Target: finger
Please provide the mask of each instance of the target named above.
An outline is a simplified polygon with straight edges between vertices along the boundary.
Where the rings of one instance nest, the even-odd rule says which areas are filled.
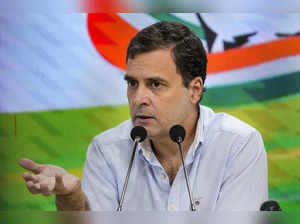
[[[46,179],[47,177],[43,175],[37,174],[39,175],[34,175],[27,173],[23,173],[23,175],[22,175],[24,179],[27,183],[27,181],[32,181],[33,183],[37,183],[42,181]]]
[[[41,183],[40,185],[40,189],[41,193],[45,196],[49,196],[53,193],[52,192],[49,188],[49,185],[46,183]]]
[[[37,176],[26,173],[23,173],[22,176],[23,178],[26,182],[31,181],[34,183],[37,183],[38,182],[40,178]]]
[[[39,194],[40,192],[40,184],[38,183],[34,184],[32,181],[28,181],[27,183],[26,181],[26,185],[29,191],[33,194]]]
[[[63,180],[63,176],[61,174],[57,173],[55,175],[55,188],[60,189],[64,188]]]
[[[55,178],[55,186],[54,190],[55,194],[64,194],[66,193],[66,189],[65,185],[63,181],[63,175],[61,174],[56,173]]]
[[[31,171],[36,174],[40,173],[42,171],[43,165],[36,163],[31,160],[25,158],[21,158],[19,161],[19,165],[26,169]]]

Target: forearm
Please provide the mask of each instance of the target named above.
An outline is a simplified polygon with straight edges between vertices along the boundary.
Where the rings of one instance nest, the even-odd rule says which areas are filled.
[[[89,210],[88,204],[86,198],[81,189],[80,187],[78,190],[71,194],[65,195],[56,195],[56,206],[58,211],[84,211]]]

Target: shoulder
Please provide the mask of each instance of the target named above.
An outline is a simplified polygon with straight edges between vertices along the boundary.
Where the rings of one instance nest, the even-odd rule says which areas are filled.
[[[240,161],[255,161],[259,158],[265,157],[265,149],[262,137],[258,130],[251,126],[245,122],[229,114],[225,113],[216,113],[210,108],[201,106],[202,115],[199,117],[203,119],[204,144],[206,149],[210,152],[223,158],[226,164],[227,164],[239,157]]]
[[[203,119],[204,127],[207,131],[211,131],[225,134],[230,135],[236,135],[242,137],[246,137],[254,133],[258,133],[258,132],[255,128],[243,121],[229,114],[223,112],[215,113],[211,108],[204,106],[201,105],[201,119]]]
[[[218,146],[214,148],[220,152],[217,148],[222,148],[222,150],[226,151],[230,157],[237,154],[242,151],[248,155],[252,154],[254,156],[261,153],[265,150],[263,140],[261,135],[258,130],[251,126],[245,122],[229,114],[221,112],[222,113],[215,113],[211,108],[201,106],[200,118],[204,119],[203,120],[204,144],[210,144]]]
[[[133,126],[131,120],[126,120],[117,126],[107,130],[98,135],[93,138],[93,140],[102,145],[108,145],[116,143],[122,141],[128,141],[129,138],[130,140],[130,132]]]
[[[92,155],[95,156],[102,154],[102,156],[106,155],[107,156],[111,155],[111,156],[115,155],[120,154],[120,151],[126,152],[130,149],[131,143],[130,132],[133,126],[131,120],[126,120],[117,126],[113,128],[109,129],[94,137],[88,149],[87,156],[90,158]]]

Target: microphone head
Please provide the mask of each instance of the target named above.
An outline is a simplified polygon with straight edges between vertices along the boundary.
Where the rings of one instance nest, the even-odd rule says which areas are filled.
[[[172,127],[171,128],[169,132],[170,137],[174,142],[179,143],[183,142],[185,137],[185,129],[180,125],[175,125]]]
[[[137,138],[139,138],[138,142],[140,142],[144,141],[147,136],[147,132],[145,128],[141,126],[135,126],[131,131],[131,137],[134,141]]]
[[[261,204],[260,211],[282,211],[279,205],[276,201],[270,200],[269,201],[265,201],[262,205]]]

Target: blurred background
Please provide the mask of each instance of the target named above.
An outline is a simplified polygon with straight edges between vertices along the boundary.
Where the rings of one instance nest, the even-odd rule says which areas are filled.
[[[27,190],[21,176],[24,169],[18,166],[18,161],[22,156],[40,163],[56,164],[81,177],[87,147],[94,136],[112,127],[129,118],[126,94],[126,83],[123,79],[126,67],[125,60],[126,51],[129,41],[140,29],[161,20],[177,21],[186,25],[200,37],[204,44],[208,53],[208,76],[205,84],[207,89],[201,104],[212,107],[216,112],[227,112],[250,124],[259,130],[263,137],[268,156],[269,176],[269,199],[277,200],[285,211],[300,210],[300,14],[284,13],[267,13],[263,14],[245,13],[183,13],[137,14],[115,13],[106,14],[66,13],[5,13],[0,15],[0,196],[0,210],[55,210],[54,196],[46,197],[38,195],[31,195]]]

